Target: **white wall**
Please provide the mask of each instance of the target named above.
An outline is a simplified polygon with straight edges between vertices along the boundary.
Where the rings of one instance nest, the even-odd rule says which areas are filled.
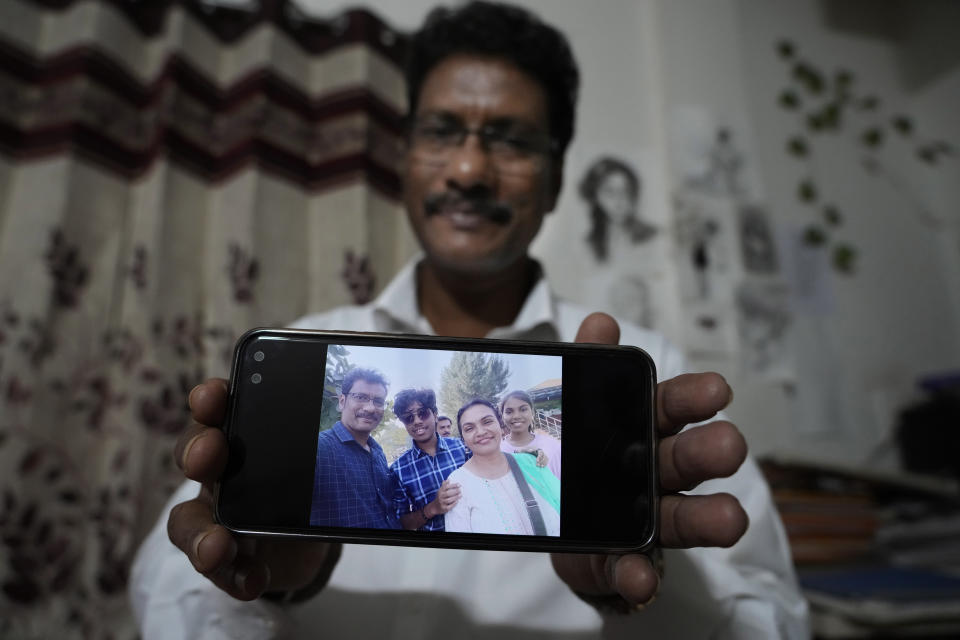
[[[827,315],[802,315],[797,318],[798,393],[792,404],[795,449],[814,455],[862,463],[893,426],[893,410],[913,396],[916,377],[960,367],[960,328],[958,268],[960,229],[960,157],[932,169],[915,161],[908,147],[890,143],[883,157],[899,185],[869,176],[861,167],[857,149],[847,141],[818,147],[813,169],[824,191],[832,194],[847,215],[842,235],[854,243],[860,254],[855,275],[833,277],[835,309]],[[903,61],[910,55],[910,39],[900,40],[854,29],[838,30],[827,23],[824,4],[813,0],[784,2],[741,0],[734,7],[740,22],[740,59],[747,81],[744,105],[756,131],[756,152],[764,189],[779,221],[808,220],[809,215],[794,198],[796,170],[784,152],[784,139],[796,129],[796,119],[775,106],[775,99],[786,80],[783,64],[773,53],[773,43],[786,36],[828,71],[844,66],[857,74],[859,84],[880,96],[892,114],[903,111],[912,115],[921,131],[960,144],[960,125],[955,114],[960,102],[960,64],[955,63],[922,85],[903,73]],[[934,226],[922,223],[917,206],[923,206],[944,223]],[[912,11],[890,17],[909,24],[915,16]],[[902,7],[915,7],[926,3],[902,3]]]

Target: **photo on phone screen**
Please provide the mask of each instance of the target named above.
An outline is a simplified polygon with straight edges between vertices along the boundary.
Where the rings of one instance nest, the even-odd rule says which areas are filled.
[[[414,527],[424,531],[486,534],[559,536],[561,532],[562,358],[558,356],[442,350],[427,350],[330,344],[327,351],[324,391],[319,426],[310,519],[310,526],[402,529]],[[452,487],[447,504],[435,502],[439,491]]]

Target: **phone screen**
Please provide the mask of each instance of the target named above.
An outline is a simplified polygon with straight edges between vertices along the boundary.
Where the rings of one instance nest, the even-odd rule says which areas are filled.
[[[652,415],[654,372],[650,358],[639,349],[570,345],[260,330],[243,337],[236,348],[227,431],[231,458],[218,492],[218,515],[223,523],[239,531],[330,537],[359,542],[491,548],[585,549],[640,548],[652,541],[656,523]]]

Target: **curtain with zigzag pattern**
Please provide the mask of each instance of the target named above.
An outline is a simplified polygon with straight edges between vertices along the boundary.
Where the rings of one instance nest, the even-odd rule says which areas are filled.
[[[197,0],[5,0],[0,3],[0,638],[131,638],[137,635],[126,605],[126,575],[136,547],[181,476],[172,461],[172,443],[187,422],[186,395],[192,385],[211,375],[226,376],[234,339],[253,326],[285,325],[306,312],[369,299],[416,250],[399,205],[398,163],[402,149],[403,81],[400,66],[406,39],[367,11],[348,11],[324,21],[304,15],[288,0],[261,0],[246,10],[210,7]]]

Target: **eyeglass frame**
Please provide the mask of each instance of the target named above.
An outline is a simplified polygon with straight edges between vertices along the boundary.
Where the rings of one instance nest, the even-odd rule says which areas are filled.
[[[526,133],[537,134],[539,139],[528,144],[523,141],[510,141],[512,135],[515,139],[520,135],[509,129],[523,124],[506,119],[483,123],[479,126],[468,126],[458,117],[447,114],[429,114],[421,117],[408,117],[406,123],[409,151],[423,161],[438,166],[446,165],[455,151],[464,145],[469,136],[476,135],[481,147],[499,169],[506,164],[531,161],[538,157],[556,157],[560,148],[559,142],[550,133],[539,131],[530,131]],[[426,130],[432,118],[435,131],[447,126],[450,130],[446,133],[434,131],[432,141]],[[429,148],[431,141],[436,148]],[[426,156],[418,155],[418,151]]]
[[[354,392],[350,391],[343,395],[349,396],[349,397],[362,406],[371,403],[378,409],[383,409],[386,405],[386,398],[375,397],[365,393]]]

